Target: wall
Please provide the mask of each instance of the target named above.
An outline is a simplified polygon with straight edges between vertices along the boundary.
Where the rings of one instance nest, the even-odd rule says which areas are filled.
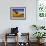
[[[30,36],[32,36],[32,32],[33,32],[30,26],[33,24],[36,24],[36,0],[0,0],[0,7],[1,5],[0,10],[0,34],[4,34],[3,33],[8,31],[5,31],[9,28],[13,27],[17,27],[15,26],[19,27],[19,32],[26,32],[24,33],[29,32],[30,32]],[[26,8],[26,20],[10,20],[10,7],[16,7],[17,5],[17,7],[21,6],[25,6]]]

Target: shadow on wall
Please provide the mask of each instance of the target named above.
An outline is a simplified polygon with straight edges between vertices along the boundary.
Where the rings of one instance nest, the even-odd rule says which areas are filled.
[[[10,30],[12,29],[10,28],[7,29],[6,28],[2,34],[8,33],[12,32]]]

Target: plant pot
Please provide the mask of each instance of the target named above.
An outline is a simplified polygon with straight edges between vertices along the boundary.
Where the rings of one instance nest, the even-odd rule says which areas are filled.
[[[37,43],[40,43],[40,39],[37,39]]]
[[[43,43],[45,39],[37,39],[37,41],[39,44]]]

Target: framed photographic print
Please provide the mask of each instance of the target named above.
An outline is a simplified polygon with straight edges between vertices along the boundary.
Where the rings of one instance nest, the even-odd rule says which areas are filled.
[[[26,19],[26,7],[11,7],[10,10],[10,19],[13,20],[21,20]]]

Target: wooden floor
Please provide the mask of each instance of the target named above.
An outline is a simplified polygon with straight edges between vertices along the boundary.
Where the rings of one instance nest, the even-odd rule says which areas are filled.
[[[15,41],[14,43],[10,42],[10,44],[9,42],[7,46],[16,46]],[[37,46],[37,43],[32,43],[34,42],[30,43],[30,46]],[[5,46],[3,41],[2,44],[0,41],[0,46]],[[46,46],[46,43],[43,43],[45,44],[40,46]],[[21,44],[21,46],[22,46],[22,45]],[[24,44],[24,46],[25,46],[25,45]]]

